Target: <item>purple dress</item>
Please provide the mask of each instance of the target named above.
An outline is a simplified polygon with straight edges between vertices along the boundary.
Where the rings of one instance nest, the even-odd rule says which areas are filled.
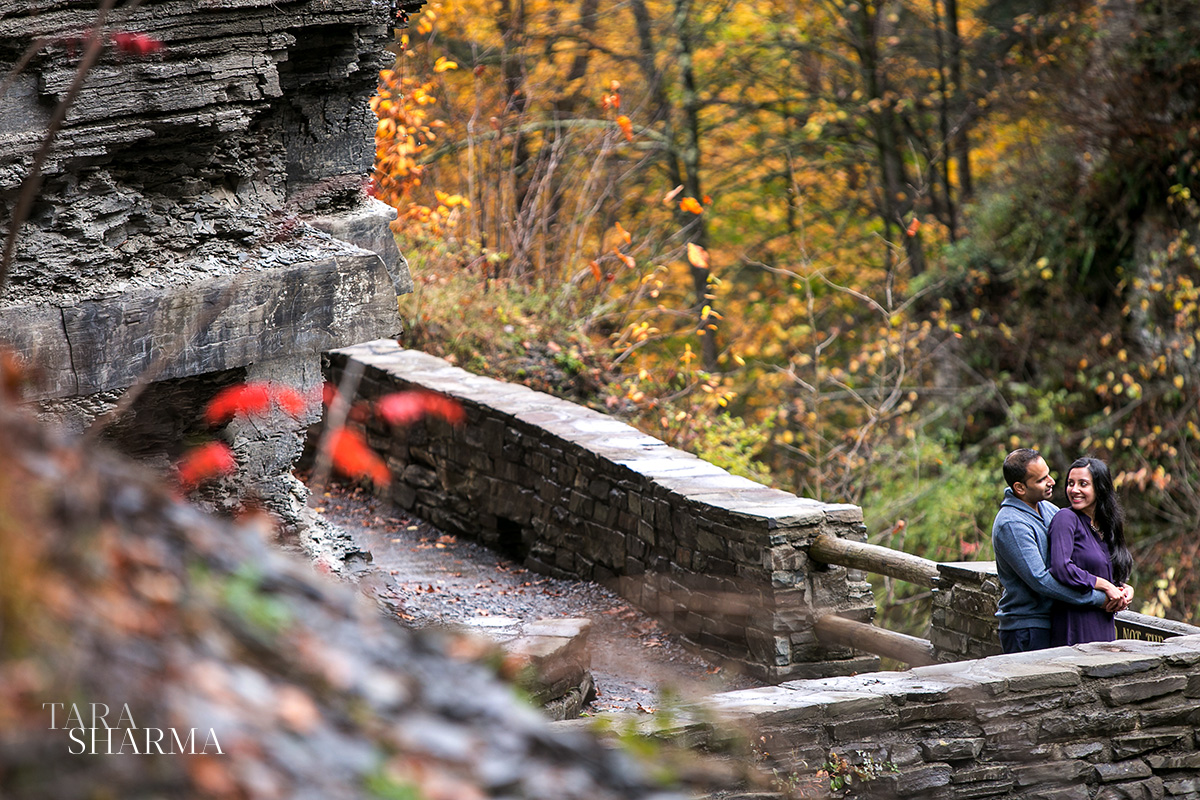
[[[1069,508],[1058,511],[1049,525],[1050,557],[1049,570],[1057,580],[1069,586],[1094,588],[1096,576],[1112,581],[1112,566],[1108,548],[1096,533],[1092,531],[1087,517]],[[1115,637],[1115,615],[1095,606],[1078,606],[1055,601],[1051,614],[1051,646],[1059,646],[1098,641],[1113,641]]]

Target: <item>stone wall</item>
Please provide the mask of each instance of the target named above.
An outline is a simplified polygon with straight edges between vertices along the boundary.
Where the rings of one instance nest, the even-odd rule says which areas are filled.
[[[879,659],[818,643],[811,627],[815,616],[838,612],[866,620],[874,613],[874,601],[861,573],[810,564],[805,547],[819,532],[863,540],[862,510],[856,506],[822,503],[756,484],[673,448],[609,416],[523,387],[469,374],[434,357],[400,348],[394,341],[376,341],[330,353],[330,378],[356,385],[357,397],[370,400],[397,390],[418,386],[458,398],[467,411],[467,423],[459,429],[437,420],[397,430],[372,422],[368,440],[386,459],[394,477],[389,491],[395,502],[446,531],[474,538],[513,555],[532,568],[556,576],[585,578],[608,584],[710,656],[770,680],[859,672],[876,668]]]
[[[34,199],[0,290],[0,342],[20,353],[32,369],[28,395],[44,416],[81,430],[118,406],[129,387],[154,383],[132,413],[108,428],[108,438],[122,448],[171,460],[188,441],[197,410],[217,389],[240,380],[277,380],[302,390],[319,388],[321,350],[399,332],[396,294],[412,288],[406,266],[387,227],[395,212],[364,192],[373,165],[375,121],[368,104],[380,68],[392,62],[394,10],[379,0],[160,0],[111,12],[101,35],[104,49],[71,107],[42,170],[41,186],[28,182],[55,107],[68,97],[100,5],[60,0],[10,0],[0,5],[0,74],[9,75],[25,52],[31,54],[0,101],[0,233],[7,237],[24,194]],[[242,476],[227,487],[231,504],[249,491],[286,518],[296,515],[298,487],[288,472],[321,405],[313,399],[306,419],[294,421],[281,414],[263,427],[223,431],[241,458]],[[151,46],[120,46],[133,35]]]
[[[933,594],[930,632],[929,637],[939,661],[954,661],[979,658],[1000,653],[996,612],[998,603],[1003,591],[993,562],[938,563],[939,577],[938,586]]]
[[[907,672],[788,682],[778,686],[724,693],[708,700],[707,710],[745,727],[778,772],[802,784],[812,779],[832,752],[860,764],[870,760],[885,767],[883,775],[861,790],[870,798],[968,798],[1013,797],[1063,800],[1200,799],[1200,636],[1182,636],[1159,643],[1125,640],[917,668]]]

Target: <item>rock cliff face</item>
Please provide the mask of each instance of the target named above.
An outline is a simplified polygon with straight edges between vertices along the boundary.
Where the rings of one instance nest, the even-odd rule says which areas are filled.
[[[128,387],[155,381],[139,408],[156,416],[160,435],[145,437],[146,424],[111,427],[110,437],[132,449],[174,456],[198,403],[228,382],[271,378],[305,390],[319,383],[318,353],[329,348],[399,332],[395,294],[410,289],[407,267],[386,228],[393,212],[364,193],[373,158],[374,118],[367,104],[380,67],[390,62],[395,8],[377,0],[156,0],[121,4],[102,17],[101,4],[54,0],[9,0],[0,7],[0,73],[11,75],[0,103],[0,225],[8,235],[57,106],[74,97],[49,154],[0,293],[0,336],[38,370],[31,399],[42,401],[42,412],[80,429],[114,407]],[[289,517],[297,487],[277,470],[298,455],[302,431],[319,410],[314,401],[310,415],[286,429],[233,434],[233,444],[267,472],[243,474],[243,484]],[[102,48],[76,96],[72,92],[94,31]],[[142,431],[122,439],[121,430]]]

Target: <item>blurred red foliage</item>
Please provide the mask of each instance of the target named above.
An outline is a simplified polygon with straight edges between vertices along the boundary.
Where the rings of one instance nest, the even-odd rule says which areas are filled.
[[[465,413],[460,403],[446,396],[427,391],[417,390],[408,390],[389,394],[379,399],[376,404],[376,410],[380,417],[392,425],[408,425],[427,415],[443,419],[454,425],[462,424],[465,420]]]
[[[210,442],[187,451],[177,466],[178,480],[181,489],[188,491],[205,482],[232,472],[236,469],[236,462],[230,448],[222,442]]]
[[[368,478],[379,487],[389,484],[391,476],[386,464],[368,445],[361,435],[343,427],[332,432],[329,436],[328,444],[331,462],[334,469],[342,474],[355,479]]]
[[[294,389],[269,383],[246,383],[229,387],[217,393],[206,407],[204,418],[209,425],[218,426],[226,423],[237,416],[261,415],[270,411],[273,405],[277,406],[286,413],[297,418],[303,414],[306,404],[303,395]]]

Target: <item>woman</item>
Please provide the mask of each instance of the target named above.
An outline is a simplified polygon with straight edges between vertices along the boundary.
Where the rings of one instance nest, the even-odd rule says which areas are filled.
[[[1124,513],[1116,496],[1110,473],[1103,461],[1085,456],[1070,465],[1066,485],[1066,495],[1071,507],[1060,510],[1053,518],[1049,529],[1050,549],[1050,572],[1061,582],[1068,585],[1102,590],[1113,601],[1124,597],[1125,584],[1132,572],[1132,558],[1124,540]],[[1058,646],[1115,639],[1115,614],[1100,608],[1056,603],[1052,611],[1051,628],[1051,645]]]

